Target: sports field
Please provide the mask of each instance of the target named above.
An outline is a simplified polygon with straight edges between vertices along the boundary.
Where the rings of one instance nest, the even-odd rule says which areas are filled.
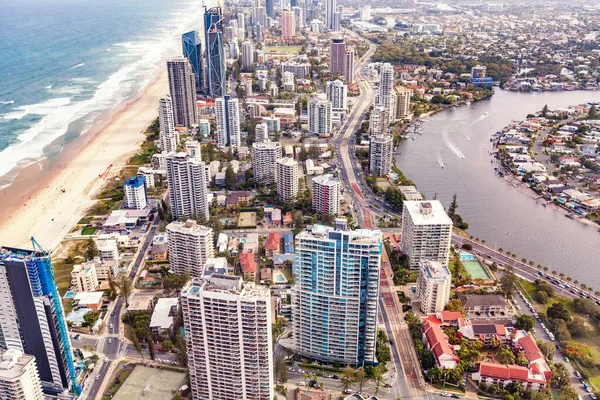
[[[174,398],[174,392],[180,388],[185,378],[185,374],[183,373],[142,366],[138,365],[121,386],[113,398],[113,400],[166,400]]]

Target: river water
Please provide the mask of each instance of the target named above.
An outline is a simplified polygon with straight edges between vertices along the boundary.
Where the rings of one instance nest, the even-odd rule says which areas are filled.
[[[486,241],[486,245],[515,253],[518,259],[525,258],[571,277],[600,291],[600,235],[598,228],[568,218],[552,207],[544,207],[532,197],[532,192],[521,187],[516,188],[495,174],[494,169],[497,165],[489,152],[493,150],[490,136],[514,120],[524,120],[527,114],[540,110],[546,103],[550,109],[565,107],[590,101],[600,101],[600,92],[559,92],[525,93],[507,92],[497,88],[494,96],[490,99],[446,110],[428,118],[422,127],[422,135],[403,141],[399,148],[400,154],[396,156],[396,165],[417,185],[418,189],[430,199],[436,196],[447,208],[455,192],[458,198],[458,211],[469,224],[468,233]]]

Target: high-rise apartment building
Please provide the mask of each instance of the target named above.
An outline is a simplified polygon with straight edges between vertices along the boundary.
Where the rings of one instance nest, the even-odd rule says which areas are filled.
[[[444,266],[448,266],[452,232],[452,221],[446,213],[442,204],[436,200],[429,201],[404,201],[402,217],[402,236],[401,247],[403,254],[407,254],[409,258],[409,268],[413,270],[418,270],[421,262],[426,261],[440,262]]]
[[[395,88],[396,100],[396,111],[395,115],[396,119],[407,119],[410,115],[410,100],[413,92],[409,89],[404,87],[399,86]]]
[[[312,205],[314,210],[323,215],[330,215],[334,216],[339,214],[341,193],[340,194],[341,185],[339,179],[330,174],[323,175],[320,175],[312,179]]]
[[[275,17],[274,8],[274,0],[265,0],[265,5],[267,16],[273,19]]]
[[[417,281],[417,291],[421,304],[420,309],[424,314],[442,312],[449,301],[451,285],[451,274],[447,266],[443,265],[439,262],[433,261],[421,261],[419,269],[419,273]]]
[[[203,268],[207,259],[211,258],[215,256],[213,229],[211,228],[199,225],[193,220],[189,220],[185,222],[172,222],[166,227],[167,237],[168,255],[170,267],[175,273],[182,274],[186,272],[193,277],[200,277],[203,273]]]
[[[311,99],[308,103],[308,130],[310,133],[322,135],[326,136],[332,134],[332,102],[322,97],[317,96]]]
[[[0,353],[0,399],[7,400],[43,400],[44,398],[41,388],[41,383],[34,356],[24,354],[20,349],[10,349]]]
[[[328,81],[326,85],[326,90],[327,100],[331,102],[333,111],[347,111],[347,94],[348,86],[340,80],[335,80],[333,81]]]
[[[280,201],[286,203],[295,201],[297,197],[299,189],[298,178],[299,180],[298,171],[298,162],[292,158],[285,157],[276,161],[276,176],[278,197]]]
[[[295,258],[293,267],[296,284],[292,289],[292,320],[294,334],[292,338],[294,351],[303,356],[327,362],[337,362],[343,365],[362,365],[376,362],[376,341],[378,312],[379,280],[382,246],[382,232],[369,230],[344,231],[321,225],[314,225],[311,229],[302,232],[296,236]]]
[[[344,75],[345,69],[346,53],[346,49],[344,39],[340,38],[333,38],[330,44],[330,63],[329,68],[333,75]]]
[[[252,148],[252,163],[255,182],[264,185],[269,185],[276,182],[276,161],[282,158],[282,145],[278,142],[270,142],[254,142]]]
[[[384,63],[380,69],[380,82],[378,90],[378,96],[376,100],[376,104],[384,107],[389,110],[389,123],[395,120],[396,106],[396,94],[394,91],[394,69],[392,65],[388,63]]]
[[[60,296],[54,278],[53,266],[49,254],[40,249],[37,251],[0,247],[0,298],[3,302],[0,308],[0,346],[4,349],[17,349],[35,357],[39,375],[44,392],[48,394],[62,393],[66,388],[76,392],[80,390],[77,379],[67,325]]]
[[[376,136],[371,136],[369,142],[369,171],[378,176],[386,176],[390,173],[392,165],[393,149],[393,137],[390,135],[378,135]]]
[[[146,188],[145,179],[146,178],[138,176],[134,176],[124,182],[124,207],[128,209],[135,209],[140,210],[145,208],[148,204]]]
[[[221,7],[213,7],[209,9],[205,9],[204,19],[206,55],[206,76],[207,94],[213,97],[220,97],[226,94],[225,58],[223,48],[223,30],[222,21],[223,19]]]
[[[296,29],[301,30],[305,25],[305,15],[303,7],[295,6],[291,8],[293,13],[294,13]]]
[[[290,39],[294,37],[296,33],[295,19],[294,12],[289,10],[283,10],[280,17],[281,21],[281,25],[282,37],[285,39]]]
[[[201,39],[198,31],[195,30],[182,34],[182,44],[183,56],[190,62],[195,78],[195,83],[196,91],[200,92],[204,91],[204,66]]]
[[[371,134],[376,136],[381,135],[388,133],[389,129],[389,109],[383,106],[375,105],[371,111],[370,115],[369,126],[369,130]]]
[[[207,198],[207,185],[205,167],[205,163],[194,158],[189,158],[187,154],[183,153],[170,153],[166,158],[166,166],[167,178],[171,208],[171,212],[174,218],[191,217],[204,217],[208,222],[209,216],[209,206]]]
[[[333,30],[334,28],[334,15],[337,10],[336,4],[336,0],[325,0],[326,13],[325,24],[325,28],[328,29]]]
[[[167,61],[168,77],[170,94],[175,125],[190,128],[198,125],[198,116],[196,102],[196,94],[195,77],[190,63],[185,57],[176,57]]]
[[[345,63],[344,68],[345,66],[344,73],[344,78],[347,83],[353,83],[354,79],[355,63],[354,59],[355,55],[355,50],[353,49],[347,49],[346,52]]]
[[[268,141],[269,137],[269,128],[267,123],[265,122],[261,122],[256,125],[255,132],[255,142],[258,143],[262,143]]]
[[[243,282],[241,277],[214,274],[204,280],[197,278],[188,283],[181,293],[181,301],[185,332],[192,399],[230,400],[237,399],[271,400],[274,396],[272,333],[271,299],[268,287]]]
[[[158,109],[159,119],[159,141],[161,150],[169,153],[177,150],[177,146],[179,143],[179,134],[175,127],[175,123],[173,109],[173,105],[171,97],[167,95],[159,99],[159,105]]]
[[[239,103],[237,98],[233,98],[229,96],[225,96],[216,99],[216,111],[217,133],[217,142],[219,147],[228,147],[230,146],[236,148],[241,146],[240,119],[239,112]]]
[[[242,62],[241,69],[246,72],[251,72],[254,61],[254,45],[251,41],[246,41],[242,43]]]
[[[342,31],[341,30],[342,8],[342,7],[338,7],[333,16],[333,25],[332,30],[336,32]]]

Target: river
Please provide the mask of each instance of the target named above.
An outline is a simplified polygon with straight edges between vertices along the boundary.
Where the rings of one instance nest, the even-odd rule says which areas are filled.
[[[597,228],[568,218],[552,207],[545,208],[532,197],[532,192],[521,187],[516,188],[495,174],[494,169],[497,165],[488,153],[493,150],[489,137],[514,120],[524,120],[527,114],[540,110],[546,103],[550,109],[565,107],[590,101],[600,101],[600,92],[555,92],[527,93],[507,92],[496,88],[496,93],[490,99],[446,110],[430,117],[422,126],[422,134],[402,142],[395,162],[406,176],[413,180],[420,191],[430,199],[436,196],[447,208],[455,192],[458,198],[458,212],[469,225],[468,233],[485,241],[488,246],[502,249],[516,254],[518,259],[525,258],[565,274],[600,291],[600,235]]]

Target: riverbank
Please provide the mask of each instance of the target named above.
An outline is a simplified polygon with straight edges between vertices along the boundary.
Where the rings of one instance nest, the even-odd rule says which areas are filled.
[[[132,100],[121,104],[104,122],[97,124],[88,132],[68,145],[54,165],[49,162],[33,164],[20,173],[13,184],[0,192],[0,198],[6,199],[0,207],[3,218],[0,224],[0,243],[5,246],[30,247],[30,238],[34,237],[46,250],[51,251],[73,227],[94,202],[94,196],[102,187],[107,179],[120,172],[127,159],[134,154],[145,137],[143,133],[156,117],[156,108],[160,97],[168,93],[168,80],[166,70],[162,67],[157,77]]]

